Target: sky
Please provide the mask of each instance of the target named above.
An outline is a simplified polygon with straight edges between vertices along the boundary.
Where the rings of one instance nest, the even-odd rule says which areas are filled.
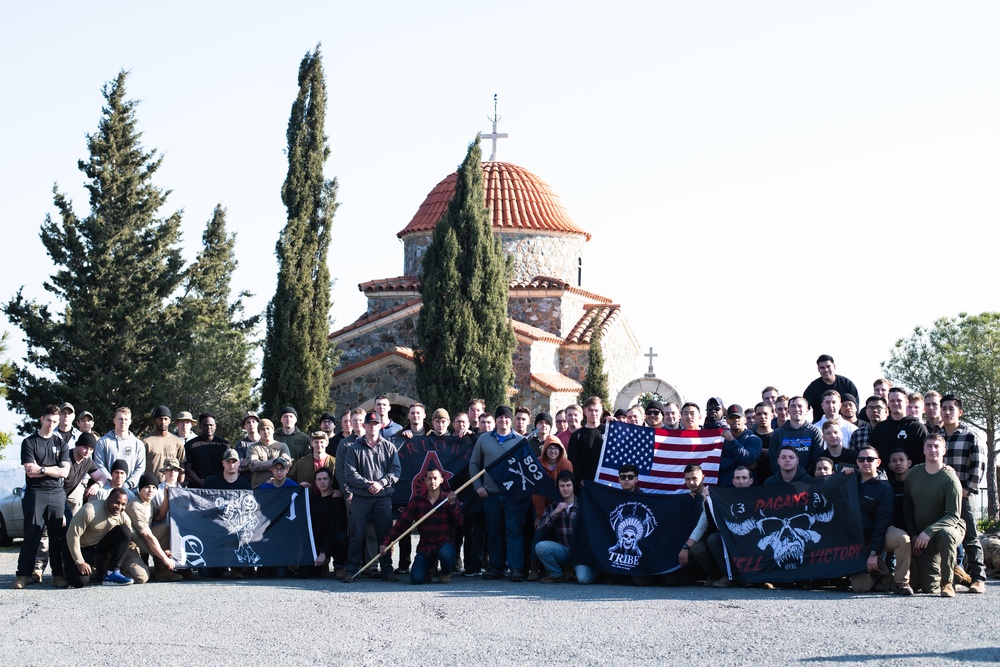
[[[215,204],[227,207],[229,228],[238,234],[234,291],[250,290],[249,312],[262,312],[275,288],[274,245],[286,219],[279,192],[286,171],[285,134],[300,59],[321,42],[328,87],[327,131],[331,152],[325,171],[341,185],[331,252],[334,329],[352,323],[366,308],[358,283],[402,274],[402,244],[394,235],[407,224],[428,192],[460,163],[477,132],[489,132],[494,93],[499,96],[499,158],[525,167],[553,186],[575,222],[593,235],[585,247],[583,287],[619,302],[643,349],[657,352],[654,373],[700,404],[713,395],[752,406],[766,384],[797,394],[816,376],[815,358],[825,352],[865,393],[897,340],[941,317],[1000,309],[994,266],[1000,173],[999,3],[991,2],[538,2],[174,2],[168,7],[124,2],[22,3],[4,8],[1,50],[5,104],[0,105],[0,200],[6,249],[0,268],[0,302],[18,290],[60,310],[42,284],[54,269],[37,236],[46,214],[54,214],[52,184],[72,198],[78,216],[89,211],[77,160],[87,158],[85,135],[97,130],[104,84],[126,69],[144,146],[165,156],[155,184],[172,191],[163,214],[183,210],[183,254],[192,260]],[[0,316],[14,361],[25,353],[21,332]],[[10,431],[21,418],[2,405],[0,429]]]

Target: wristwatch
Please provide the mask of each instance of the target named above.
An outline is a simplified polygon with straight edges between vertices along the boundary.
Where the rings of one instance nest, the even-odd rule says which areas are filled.
[[[879,554],[875,551],[873,550],[869,552],[869,556],[872,557],[874,557],[878,555]]]
[[[44,475],[46,471],[46,467],[42,466],[40,468],[40,474],[42,474]]]
[[[684,550],[690,550],[690,545],[689,545],[685,543],[685,544],[682,545],[681,549]]]

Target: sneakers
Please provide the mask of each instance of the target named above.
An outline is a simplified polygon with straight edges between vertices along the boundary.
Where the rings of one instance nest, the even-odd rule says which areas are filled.
[[[564,576],[560,575],[557,576],[549,575],[540,579],[541,583],[560,583],[566,580]]]
[[[977,580],[968,585],[968,593],[979,594],[985,593],[985,582],[982,580]]]
[[[715,588],[729,588],[731,584],[730,579],[723,577],[713,583],[712,586]]]
[[[541,576],[539,570],[535,569],[530,569],[528,575],[527,580],[532,582],[540,580]]]
[[[951,598],[955,598],[955,591],[953,583],[946,583],[941,585],[940,592],[941,597]]]
[[[407,565],[402,565],[395,569],[394,573],[397,574],[408,574],[410,570],[409,566]]]
[[[519,569],[511,569],[510,580],[516,583],[523,582],[525,579],[524,573]]]
[[[954,574],[953,583],[965,586],[971,586],[973,581],[970,575],[966,572],[962,566],[956,565],[953,570]]]
[[[383,582],[396,582],[400,580],[391,572],[388,572],[380,577]]]
[[[30,578],[22,576],[17,576],[12,588],[16,590],[20,590],[24,589],[26,585],[30,584]]]
[[[132,578],[127,577],[119,572],[111,572],[104,577],[103,582],[103,586],[125,586],[133,584],[134,582]]]
[[[915,595],[913,590],[908,583],[895,583],[888,591],[894,595],[909,596]]]
[[[502,570],[492,569],[481,574],[484,580],[492,580],[503,579],[504,575]]]
[[[41,583],[42,581],[43,572],[37,569],[32,572],[31,577],[29,584]],[[971,584],[971,578],[970,581]]]
[[[179,581],[183,579],[182,575],[176,571],[166,570],[158,571],[155,575],[155,581],[160,582],[169,583]]]
[[[480,568],[473,570],[466,570],[462,576],[467,577],[474,577],[484,575],[484,570]]]
[[[57,576],[52,577],[52,584],[55,588],[62,589],[68,588],[70,585],[69,581],[65,577]]]
[[[452,575],[448,574],[443,574],[439,576],[439,584],[450,584],[452,580]]]

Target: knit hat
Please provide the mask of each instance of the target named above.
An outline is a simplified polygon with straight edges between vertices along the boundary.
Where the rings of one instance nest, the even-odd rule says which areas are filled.
[[[141,489],[147,486],[159,486],[159,478],[155,474],[147,473],[141,476],[139,483],[138,488]]]

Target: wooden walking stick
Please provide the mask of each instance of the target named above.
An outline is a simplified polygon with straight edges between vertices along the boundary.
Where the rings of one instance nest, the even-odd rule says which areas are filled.
[[[408,535],[449,500],[445,497],[423,516],[411,525],[407,530],[394,540],[386,547],[386,551],[391,550],[400,540]],[[360,574],[383,557],[381,552],[348,578],[352,581]],[[485,468],[478,473],[453,492],[456,496],[467,487],[486,473]]]

